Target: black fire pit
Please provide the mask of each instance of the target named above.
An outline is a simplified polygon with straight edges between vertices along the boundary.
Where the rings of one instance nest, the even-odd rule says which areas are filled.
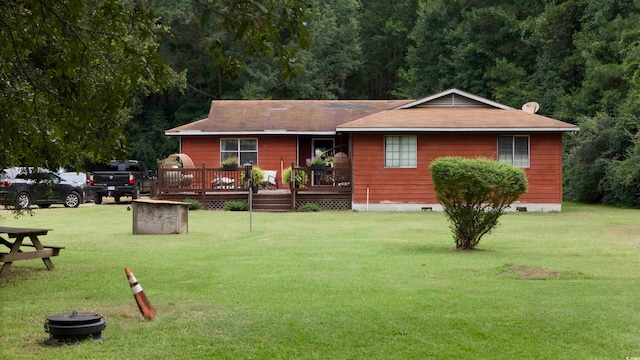
[[[71,313],[48,316],[44,325],[45,331],[49,333],[51,337],[45,342],[48,344],[69,344],[91,338],[98,341],[102,340],[101,332],[105,329],[106,325],[102,315],[94,313],[90,313],[76,312],[75,310]]]

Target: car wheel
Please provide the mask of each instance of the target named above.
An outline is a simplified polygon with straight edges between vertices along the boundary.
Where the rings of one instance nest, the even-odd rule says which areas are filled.
[[[29,194],[25,192],[22,192],[18,194],[17,200],[17,204],[18,208],[23,209],[24,209],[28,208],[31,204],[31,199]]]
[[[39,204],[37,205],[41,208],[48,208],[52,205],[50,204]]]
[[[66,196],[64,204],[65,207],[72,207],[74,208],[79,206],[81,201],[81,199],[80,195],[76,192],[71,192]]]
[[[114,196],[114,200],[116,203],[120,203],[120,196]]]
[[[139,186],[136,186],[132,194],[132,199],[139,199],[140,197],[140,190]]]
[[[102,194],[96,194],[94,200],[95,204],[101,204],[103,199],[103,198]]]

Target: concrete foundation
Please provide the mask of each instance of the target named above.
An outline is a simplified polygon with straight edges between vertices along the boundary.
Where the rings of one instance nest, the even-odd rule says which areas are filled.
[[[188,232],[188,203],[160,200],[137,199],[133,201],[133,234],[176,234]]]

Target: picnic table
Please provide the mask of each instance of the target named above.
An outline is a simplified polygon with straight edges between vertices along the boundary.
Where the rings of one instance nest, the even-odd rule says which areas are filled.
[[[0,226],[0,243],[9,249],[9,253],[0,253],[0,263],[4,263],[0,269],[0,275],[6,269],[10,267],[13,261],[33,259],[42,259],[48,270],[54,270],[54,264],[49,257],[58,256],[60,250],[65,248],[60,246],[47,245],[43,245],[37,236],[46,235],[52,229],[23,228],[15,227],[8,227]],[[28,238],[31,243],[25,243],[24,240]],[[6,239],[1,235],[6,234]]]

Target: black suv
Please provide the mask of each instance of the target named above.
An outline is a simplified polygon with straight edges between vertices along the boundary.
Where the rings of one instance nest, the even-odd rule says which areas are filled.
[[[54,173],[49,171],[39,171],[35,172],[21,172],[13,177],[0,178],[0,202],[5,205],[14,205],[19,208],[24,209],[33,204],[37,205],[42,208],[47,208],[53,204],[62,204],[66,207],[78,207],[84,200],[84,192],[81,186],[73,182],[65,180]]]

